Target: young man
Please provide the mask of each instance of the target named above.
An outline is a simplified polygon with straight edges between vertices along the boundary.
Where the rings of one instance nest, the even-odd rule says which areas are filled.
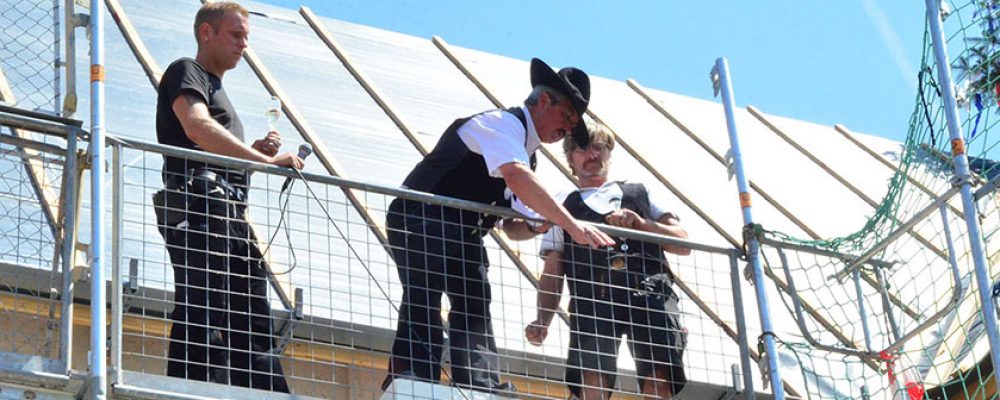
[[[279,361],[272,352],[275,341],[267,293],[267,277],[260,250],[245,218],[248,178],[246,171],[165,156],[163,170],[165,188],[155,199],[159,230],[164,238],[174,271],[175,299],[170,336],[167,372],[169,376],[284,392],[289,391]],[[222,77],[237,65],[247,44],[249,29],[247,10],[234,2],[219,2],[203,5],[195,17],[194,32],[199,47],[195,59],[183,58],[172,63],[164,73],[158,88],[156,123],[157,138],[160,143],[298,169],[302,169],[303,161],[291,153],[277,154],[281,144],[280,133],[272,132],[248,146],[243,141],[243,127],[223,88]]]
[[[458,209],[396,198],[390,205],[387,217],[388,236],[404,291],[395,339],[384,388],[397,376],[436,382],[440,379],[443,327],[440,310],[442,294],[448,294],[451,306],[448,321],[452,381],[457,384],[487,391],[513,391],[513,386],[499,381],[499,369],[490,316],[491,294],[487,274],[489,264],[482,238],[496,223],[496,217]],[[614,242],[597,229],[574,218],[546,192],[533,172],[534,153],[542,144],[559,141],[579,127],[590,96],[589,77],[577,68],[564,68],[557,72],[540,60],[534,58],[531,63],[532,91],[522,107],[490,111],[457,120],[445,131],[433,151],[417,164],[404,181],[405,188],[500,206],[511,205],[511,194],[549,220],[564,228],[574,241],[589,246],[607,246]],[[504,229],[513,237],[534,236],[524,221],[507,223]]]
[[[617,357],[621,336],[626,334],[636,366],[640,389],[644,395],[664,399],[672,398],[687,383],[681,360],[686,341],[686,332],[680,323],[676,294],[670,288],[672,280],[663,251],[684,255],[691,251],[682,247],[619,239],[612,250],[587,248],[569,243],[564,232],[557,226],[546,233],[541,250],[546,263],[539,286],[537,319],[526,327],[525,334],[531,344],[540,345],[547,336],[548,328],[559,303],[565,276],[571,293],[570,314],[571,339],[566,371],[566,381],[573,395],[580,400],[608,399],[615,384]],[[608,181],[609,158],[616,142],[606,128],[594,125],[588,128],[589,145],[580,147],[575,141],[564,141],[564,151],[573,172],[579,178],[580,188],[568,195],[563,205],[575,218],[681,238],[687,237],[676,216],[666,211],[664,203],[639,183]]]

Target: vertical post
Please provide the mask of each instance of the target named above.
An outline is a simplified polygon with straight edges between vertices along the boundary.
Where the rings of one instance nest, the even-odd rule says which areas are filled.
[[[120,383],[121,359],[122,321],[124,310],[122,306],[123,296],[122,275],[124,219],[124,169],[122,155],[122,144],[117,142],[112,146],[112,166],[113,170],[112,183],[113,187],[112,198],[112,259],[111,338],[110,352],[111,356],[110,369],[111,384]]]
[[[757,299],[761,323],[762,333],[769,370],[769,376],[764,378],[770,380],[773,395],[776,400],[784,400],[784,391],[778,363],[778,357],[770,314],[770,309],[765,283],[764,274],[760,260],[760,244],[755,236],[751,236],[747,238],[748,251],[747,258],[753,272],[753,282]],[[725,57],[718,58],[712,72],[712,78],[717,93],[721,90],[731,148],[732,160],[736,176],[744,223],[749,226],[753,223],[751,208],[751,200],[743,167],[734,113],[733,91],[729,75],[728,63]]]
[[[751,360],[748,346],[747,331],[744,312],[740,278],[741,274],[739,270],[738,258],[736,254],[730,254],[731,280],[736,318],[737,332],[741,362],[743,383],[743,391],[745,399],[752,400],[754,395]],[[733,385],[736,386],[735,380]]]
[[[61,45],[60,18],[59,12],[60,10],[59,4],[61,0],[52,0],[53,40],[53,60],[52,65],[54,77],[53,82],[53,107],[52,112],[61,115],[61,106],[60,102],[61,94],[61,75],[60,71],[62,62],[60,59]],[[71,23],[67,20],[67,24]]]
[[[92,234],[90,251],[91,263],[91,305],[90,380],[91,398],[95,400],[104,400],[106,396],[107,371],[106,342],[107,337],[106,324],[107,318],[104,261],[105,249],[104,236],[104,210],[105,157],[104,96],[104,24],[105,8],[103,0],[91,0],[90,30],[91,34],[90,50],[91,54],[90,76],[91,134],[90,154],[91,158],[91,204]]]
[[[60,318],[61,324],[59,354],[59,359],[66,363],[67,372],[72,364],[72,335],[75,282],[73,275],[73,270],[75,262],[75,248],[77,236],[79,201],[80,192],[78,188],[81,176],[77,156],[78,134],[74,133],[67,138],[67,148],[66,163],[63,169],[66,185],[62,191],[67,195],[62,210],[62,245],[60,257],[62,273],[61,308]]]
[[[960,191],[974,265],[974,271],[980,297],[981,312],[989,341],[994,372],[1000,370],[1000,333],[998,333],[996,313],[992,311],[990,294],[992,285],[989,280],[987,261],[985,257],[984,246],[971,189],[971,182],[968,162],[954,91],[954,86],[943,32],[941,26],[940,8],[938,0],[925,0],[927,16],[931,30],[940,91],[943,102],[951,144],[952,156],[954,164],[955,184],[960,186]],[[995,383],[1000,387],[1000,374],[994,374]]]
[[[63,11],[65,43],[65,58],[62,62],[66,69],[66,95],[63,101],[62,108],[62,116],[68,118],[72,117],[76,111],[77,104],[76,81],[76,49],[75,30],[77,27],[78,20],[75,13],[75,0],[64,0]]]
[[[860,269],[855,269],[852,273],[858,304],[858,309],[861,320],[864,335],[865,345],[865,351],[871,351],[871,334],[867,316],[867,312],[865,304],[865,300],[860,281]]]

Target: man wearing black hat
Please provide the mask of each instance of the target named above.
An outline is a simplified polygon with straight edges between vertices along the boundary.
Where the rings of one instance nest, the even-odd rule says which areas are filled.
[[[499,381],[499,368],[490,315],[491,292],[487,276],[488,260],[482,238],[497,222],[498,217],[475,212],[398,198],[390,204],[387,216],[388,237],[403,290],[396,333],[384,388],[397,376],[436,382],[440,379],[443,327],[440,311],[442,294],[447,294],[451,305],[448,321],[452,381],[459,385],[490,391],[512,391],[513,386]],[[570,67],[555,71],[538,58],[531,61],[532,92],[521,107],[490,111],[457,120],[446,130],[435,147],[410,173],[404,181],[404,186],[410,189],[500,206],[510,206],[513,197],[565,230],[574,241],[592,247],[608,246],[614,243],[609,237],[592,226],[574,218],[544,190],[534,172],[534,153],[542,143],[555,143],[573,132],[574,140],[587,140],[586,130],[581,117],[588,105],[590,94],[589,77],[581,70]],[[505,229],[511,237],[523,238],[533,236],[535,229],[523,222],[507,223]]]

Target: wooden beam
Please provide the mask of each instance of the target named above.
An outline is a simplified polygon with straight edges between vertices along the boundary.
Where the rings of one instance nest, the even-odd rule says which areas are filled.
[[[157,86],[162,76],[162,70],[157,64],[144,44],[118,0],[104,0],[107,8],[133,54],[136,58],[145,72],[147,77],[154,88]]]

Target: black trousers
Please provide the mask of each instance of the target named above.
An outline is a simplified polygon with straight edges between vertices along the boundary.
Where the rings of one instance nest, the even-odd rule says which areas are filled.
[[[245,219],[245,204],[232,200],[235,189],[224,183],[220,185],[207,184],[204,193],[194,193],[184,196],[187,209],[187,220],[178,227],[159,225],[173,266],[175,285],[174,306],[170,336],[167,372],[168,376],[281,392],[289,392],[277,355],[273,353],[276,341],[270,307],[267,297],[267,278],[260,251]]]
[[[455,209],[400,199],[391,202],[387,218],[388,237],[403,290],[396,333],[385,386],[397,375],[436,382],[440,379],[444,329],[440,311],[442,295],[447,295],[451,305],[448,317],[448,335],[450,343],[451,378],[456,384],[485,389],[493,388],[499,384],[499,365],[490,314],[491,292],[487,274],[489,263],[474,214]]]

